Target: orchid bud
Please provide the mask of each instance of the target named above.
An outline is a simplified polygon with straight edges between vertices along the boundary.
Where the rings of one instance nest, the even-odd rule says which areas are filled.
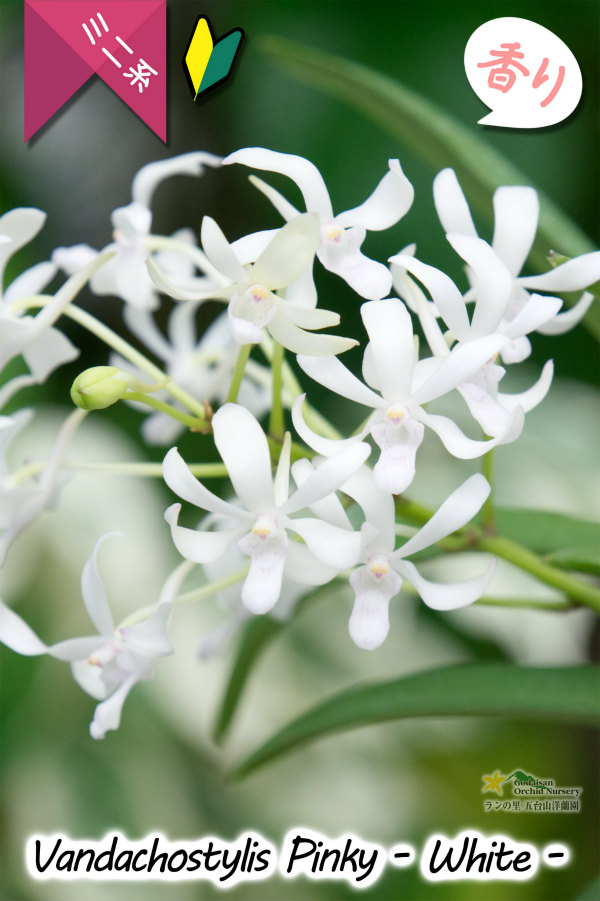
[[[107,366],[96,366],[88,369],[81,373],[75,380],[71,388],[71,397],[75,405],[87,411],[104,409],[122,399],[129,387],[130,376],[115,367]]]

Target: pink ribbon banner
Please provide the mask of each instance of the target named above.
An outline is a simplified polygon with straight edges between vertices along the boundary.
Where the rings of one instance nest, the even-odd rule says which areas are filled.
[[[25,0],[24,137],[27,142],[75,93],[95,73],[166,143],[166,0]]]

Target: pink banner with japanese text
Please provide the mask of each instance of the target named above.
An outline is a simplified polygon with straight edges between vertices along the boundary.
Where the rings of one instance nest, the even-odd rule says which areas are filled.
[[[24,77],[25,98],[24,139],[28,141],[75,93],[95,73],[166,143],[166,0],[25,0],[25,54]]]

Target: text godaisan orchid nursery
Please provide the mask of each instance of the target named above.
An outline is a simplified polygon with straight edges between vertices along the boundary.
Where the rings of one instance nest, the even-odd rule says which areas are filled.
[[[390,229],[411,209],[414,191],[397,160],[392,160],[372,194],[359,206],[336,215],[318,168],[302,157],[251,147],[224,158],[196,151],[143,167],[133,179],[131,203],[113,212],[114,241],[99,252],[84,244],[55,250],[51,258],[21,273],[0,298],[0,368],[21,355],[28,369],[0,387],[0,411],[25,387],[38,384],[80,353],[59,328],[66,317],[98,336],[111,351],[103,366],[84,367],[70,391],[76,407],[64,420],[47,460],[9,470],[3,460],[10,442],[34,415],[30,408],[0,416],[0,563],[30,522],[55,505],[66,476],[78,478],[68,459],[72,438],[91,412],[125,400],[133,417],[146,412],[141,431],[147,444],[167,447],[161,474],[174,495],[203,514],[195,530],[179,525],[180,502],[166,509],[165,541],[171,539],[184,560],[168,577],[154,604],[133,610],[119,625],[114,622],[97,565],[100,535],[81,576],[82,598],[96,633],[46,645],[11,607],[0,603],[0,641],[24,656],[47,654],[70,663],[76,681],[99,701],[89,730],[95,739],[118,727],[124,701],[137,681],[151,679],[156,661],[174,652],[167,630],[179,607],[223,592],[236,593],[237,606],[221,639],[253,613],[288,617],[297,601],[317,586],[348,580],[355,597],[349,634],[359,648],[376,649],[388,636],[390,603],[408,584],[430,608],[443,611],[470,605],[486,595],[496,562],[482,551],[479,575],[445,585],[426,580],[410,557],[460,532],[471,551],[494,517],[489,483],[484,474],[471,475],[430,513],[405,496],[413,480],[427,429],[453,458],[483,460],[483,473],[491,474],[490,451],[519,439],[527,413],[544,400],[553,379],[553,363],[547,362],[530,388],[516,395],[501,391],[505,368],[527,360],[532,334],[560,335],[578,323],[595,298],[589,289],[600,277],[600,251],[561,261],[542,275],[520,276],[538,228],[538,196],[532,187],[499,187],[493,197],[495,224],[492,244],[478,236],[455,171],[445,168],[434,180],[435,207],[449,243],[467,267],[467,293],[408,246],[382,264],[361,253],[367,231]],[[164,237],[153,233],[151,203],[155,189],[165,178],[233,165],[285,176],[298,186],[306,209],[297,209],[265,180],[249,177],[285,221],[279,229],[261,230],[230,242],[213,218],[203,218],[199,244],[189,228]],[[318,264],[343,279],[356,295],[365,329],[358,340],[322,331],[340,326],[339,315],[320,306],[312,274]],[[0,217],[0,267],[41,230],[46,215],[38,209],[20,208]],[[145,353],[74,302],[86,284],[96,294],[121,298],[125,326]],[[315,382],[356,406],[354,433],[342,435],[314,405]],[[429,411],[428,405],[458,391],[474,421],[471,438],[450,417]],[[215,452],[213,463],[185,461],[174,444],[186,429]],[[197,334],[197,308],[210,299],[225,307],[201,336]],[[362,379],[353,374],[340,357],[359,342],[364,345]],[[182,584],[197,567],[203,567],[204,584],[184,592]],[[232,487],[221,497],[206,487],[210,480],[227,476]],[[171,304],[166,335],[156,323],[155,313],[161,303]],[[582,292],[578,301],[564,312],[560,292]],[[156,464],[140,462],[138,475],[156,476]],[[52,296],[43,290],[61,272],[63,284]],[[207,636],[204,642],[216,648],[219,637]],[[417,322],[425,341],[413,333]]]

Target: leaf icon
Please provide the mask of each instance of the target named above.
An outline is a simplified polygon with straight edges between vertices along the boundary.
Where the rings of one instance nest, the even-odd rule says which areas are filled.
[[[222,82],[229,77],[244,34],[243,30],[239,28],[233,29],[215,43],[209,22],[205,17],[198,17],[183,58],[183,66],[195,100],[202,93]]]

